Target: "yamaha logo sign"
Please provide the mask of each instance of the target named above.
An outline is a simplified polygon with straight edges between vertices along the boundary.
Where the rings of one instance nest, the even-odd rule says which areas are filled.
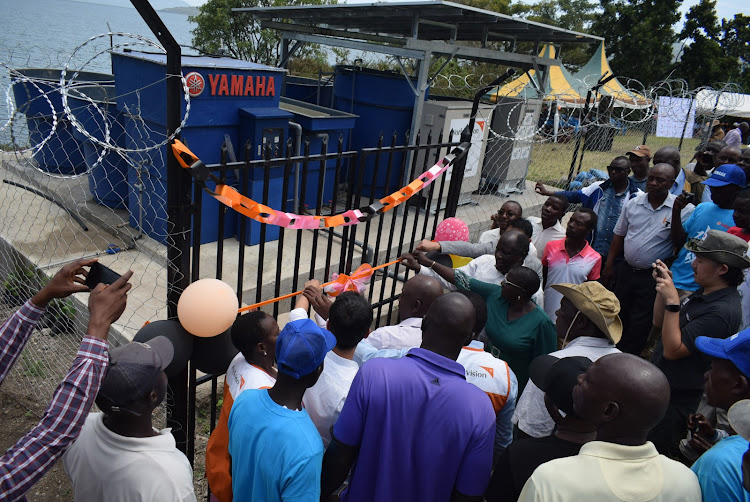
[[[204,90],[206,85],[205,80],[201,74],[197,72],[189,72],[185,77],[188,93],[192,97],[196,97],[202,94]]]

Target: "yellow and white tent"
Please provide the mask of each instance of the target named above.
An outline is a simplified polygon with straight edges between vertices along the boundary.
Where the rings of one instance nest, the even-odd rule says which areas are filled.
[[[503,97],[513,97],[529,99],[542,99],[546,101],[557,101],[560,106],[577,108],[584,107],[586,93],[585,86],[565,68],[559,63],[549,67],[549,74],[544,89],[541,89],[535,70],[530,70],[519,77],[499,88],[489,93],[486,97],[494,102]],[[538,56],[555,59],[555,50],[553,45],[545,45]]]
[[[640,94],[628,89],[619,82],[616,77],[608,82],[600,89],[599,94],[611,96],[614,100],[614,106],[634,109],[647,108],[651,107],[651,101]],[[575,78],[583,85],[581,92],[586,93],[585,89],[594,86],[603,75],[608,73],[612,74],[611,68],[607,60],[603,42],[602,42],[594,55],[590,60],[580,71],[575,74]]]

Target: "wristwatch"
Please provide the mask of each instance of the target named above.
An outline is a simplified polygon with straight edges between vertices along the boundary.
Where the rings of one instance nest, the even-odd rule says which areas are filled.
[[[680,307],[681,308],[679,304],[669,304],[665,305],[665,311],[676,313],[680,311]]]

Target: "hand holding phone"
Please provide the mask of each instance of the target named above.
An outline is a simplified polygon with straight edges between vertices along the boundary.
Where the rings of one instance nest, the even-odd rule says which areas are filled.
[[[119,279],[122,276],[98,262],[94,262],[90,267],[90,269],[86,277],[85,285],[89,287],[91,291],[100,283],[110,285]]]

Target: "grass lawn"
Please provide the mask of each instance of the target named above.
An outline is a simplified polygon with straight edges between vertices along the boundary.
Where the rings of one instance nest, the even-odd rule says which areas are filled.
[[[550,184],[559,185],[562,178],[563,182],[567,177],[572,159],[575,141],[567,143],[550,143],[534,142],[531,154],[531,163],[527,179],[532,180],[540,180]],[[594,168],[604,170],[611,160],[617,156],[625,154],[629,150],[640,144],[643,138],[643,132],[637,131],[628,131],[625,135],[619,134],[614,137],[613,147],[609,152],[591,151],[583,151],[582,143],[579,149],[576,170],[582,154],[583,158],[582,171]],[[679,138],[663,138],[649,135],[645,143],[654,152],[660,148],[668,145],[679,146]],[[692,138],[685,138],[681,150],[683,167],[691,160],[700,141]]]

